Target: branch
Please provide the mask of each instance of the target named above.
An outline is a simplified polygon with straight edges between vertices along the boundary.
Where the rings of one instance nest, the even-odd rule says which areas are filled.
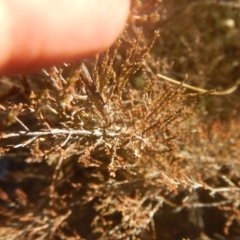
[[[38,131],[34,132],[24,131],[20,131],[13,133],[1,133],[0,138],[0,139],[4,139],[12,137],[27,136],[37,136],[56,135],[74,135],[87,136],[89,135],[99,137],[105,136],[110,137],[115,137],[119,135],[121,133],[111,132],[106,132],[98,130],[88,131],[90,130],[73,130],[57,129],[53,129],[50,131]]]
[[[237,89],[240,84],[240,81],[236,81],[235,85],[234,85],[230,88],[226,90],[222,91],[216,91],[210,92],[213,90],[208,90],[192,86],[188,84],[183,83],[173,79],[165,76],[161,74],[157,74],[158,77],[163,79],[167,81],[177,85],[181,85],[186,88],[193,90],[197,92],[204,93],[209,93],[210,95],[214,95],[218,96],[227,95],[232,93]]]

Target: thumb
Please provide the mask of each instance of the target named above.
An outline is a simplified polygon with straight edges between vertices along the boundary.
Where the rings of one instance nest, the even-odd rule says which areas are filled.
[[[0,73],[4,74],[29,72],[34,71],[42,67],[46,67],[55,64],[59,64],[65,61],[73,61],[101,51],[110,46],[117,37],[124,26],[128,15],[130,0],[70,0],[72,1],[60,0],[2,0],[0,3],[0,27],[2,35],[0,39]]]

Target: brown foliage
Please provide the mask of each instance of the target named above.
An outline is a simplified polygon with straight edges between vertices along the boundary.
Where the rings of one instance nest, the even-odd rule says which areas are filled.
[[[201,34],[202,22],[191,25],[189,20],[201,18],[201,14],[196,16],[196,10],[201,8],[207,19],[212,19],[222,21],[220,15],[231,7],[237,7],[234,2],[213,14],[207,11],[206,5],[212,7],[213,3],[181,0],[179,7],[174,7],[175,1],[169,1],[163,4],[156,0],[134,0],[132,4],[132,12],[125,30],[113,46],[105,52],[91,59],[42,70],[42,72],[31,76],[17,76],[13,79],[2,78],[0,82],[0,115],[1,119],[0,152],[0,216],[3,220],[0,224],[1,239],[185,239],[229,239],[239,235],[239,197],[240,185],[239,147],[239,117],[237,103],[228,105],[231,99],[240,99],[235,91],[230,97],[205,96],[213,92],[194,93],[189,90],[185,91],[184,84],[171,84],[160,79],[158,74],[166,74],[173,77],[178,77],[178,73],[191,73],[187,84],[193,84],[200,88],[209,88],[207,81],[198,82],[195,70],[202,72],[206,77],[216,71],[205,63],[207,56],[211,63],[221,55],[217,47],[211,56],[209,48],[204,45],[203,37],[208,44],[213,44],[207,30]],[[179,16],[189,16],[178,27],[169,24],[178,20]],[[183,32],[178,42],[171,36],[176,32]],[[223,107],[231,108],[227,112],[220,109],[223,99],[227,100]],[[186,23],[190,24],[189,30],[181,29]],[[217,219],[216,228],[210,224]],[[221,7],[223,3],[220,1],[214,5]],[[225,48],[224,42],[220,41],[220,47]],[[209,86],[218,90],[218,85]],[[183,51],[179,50],[177,44],[180,44]],[[229,75],[229,67],[226,71]]]

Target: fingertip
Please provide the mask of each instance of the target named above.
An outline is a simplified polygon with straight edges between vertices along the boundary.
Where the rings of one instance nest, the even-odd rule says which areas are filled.
[[[3,73],[9,73],[30,72],[40,68],[65,62],[78,60],[106,49],[115,41],[123,28],[128,17],[130,5],[130,0],[89,0],[67,1],[48,1],[38,0],[34,1],[26,0],[10,0],[5,2],[9,11],[11,9],[11,15],[3,15],[5,19],[1,18],[5,26],[4,30],[6,34],[1,41],[9,44],[3,49],[4,44],[0,44],[0,49],[2,53],[0,60],[0,71]],[[12,23],[7,26],[3,21]]]

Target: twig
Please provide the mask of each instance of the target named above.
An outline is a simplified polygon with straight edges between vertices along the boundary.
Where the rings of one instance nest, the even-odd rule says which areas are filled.
[[[208,90],[201,88],[195,87],[185,83],[180,82],[171,78],[165,76],[161,74],[157,74],[158,77],[163,79],[167,81],[177,85],[181,85],[186,88],[193,90],[197,92],[204,93],[209,93],[211,95],[221,96],[230,94],[234,92],[238,87],[240,84],[240,80],[236,81],[235,85],[234,85],[230,88],[226,90],[222,91],[218,91]],[[211,92],[212,91],[214,92]]]
[[[90,130],[73,130],[57,129],[53,129],[50,131],[40,131],[32,132],[24,131],[20,131],[13,133],[1,133],[0,138],[4,139],[12,137],[27,136],[37,136],[56,135],[78,135],[85,136],[90,135],[98,137],[104,136],[104,135],[108,137],[114,137],[119,135],[121,133],[111,132],[106,132],[98,130],[88,131]]]
[[[107,105],[105,102],[103,97],[95,83],[92,78],[87,68],[84,63],[81,63],[80,68],[80,76],[82,80],[85,84],[87,88],[87,90],[92,97],[96,104],[96,105],[103,116],[108,116],[109,110]]]
[[[16,121],[17,120],[22,126],[26,131],[30,131],[29,130],[25,124],[18,118],[16,116],[14,117]]]

